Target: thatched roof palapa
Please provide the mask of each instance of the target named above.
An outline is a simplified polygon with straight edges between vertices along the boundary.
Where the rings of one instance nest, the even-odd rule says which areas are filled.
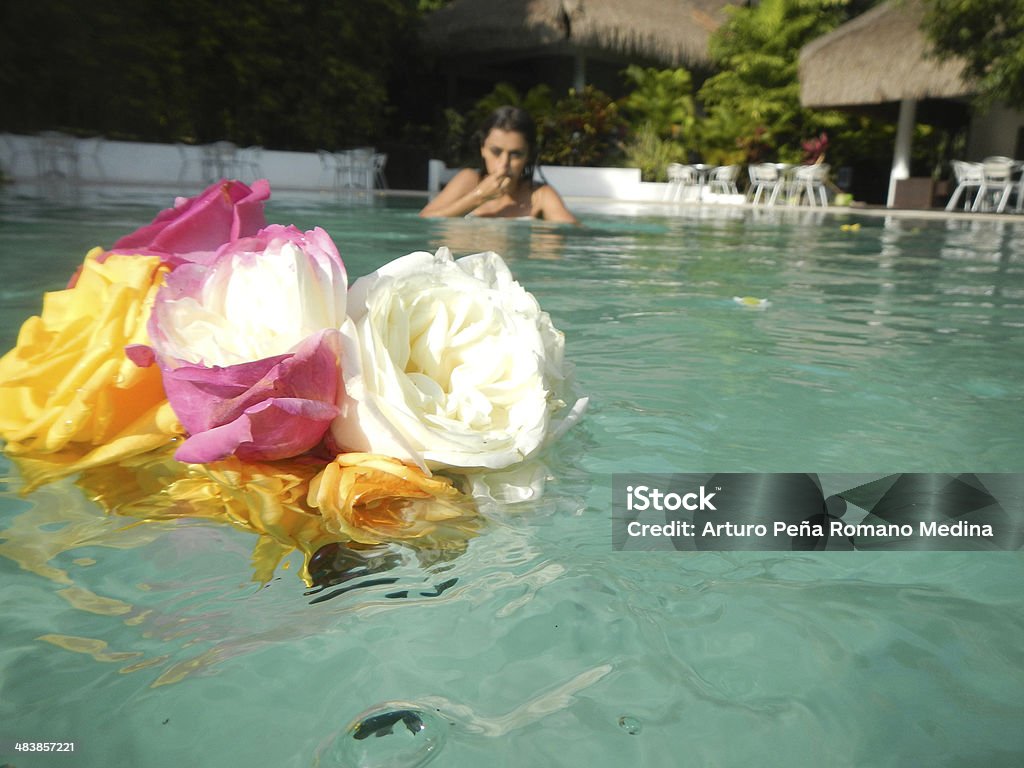
[[[725,9],[729,0],[521,0],[457,0],[425,18],[422,36],[425,43],[437,51],[460,55],[468,53],[587,49],[639,56],[673,66],[708,62],[708,37],[725,19]]]
[[[920,28],[925,9],[919,0],[891,0],[870,10],[804,46],[800,53],[799,68],[801,103],[806,107],[817,108],[877,104],[907,99],[954,98],[974,94],[973,86],[962,78],[964,62],[956,58],[937,58],[932,53],[930,44]]]

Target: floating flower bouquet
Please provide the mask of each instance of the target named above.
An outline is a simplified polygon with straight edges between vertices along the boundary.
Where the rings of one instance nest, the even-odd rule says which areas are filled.
[[[152,223],[117,241],[110,250],[91,250],[65,290],[44,294],[42,314],[23,323],[16,346],[0,360],[0,434],[31,487],[77,472],[80,486],[109,510],[153,518],[192,516],[226,519],[264,535],[256,577],[268,579],[282,556],[298,546],[309,557],[332,540],[359,544],[465,535],[479,527],[472,478],[525,463],[580,416],[587,401],[567,402],[562,335],[496,253],[479,253],[454,261],[447,249],[407,254],[348,284],[346,268],[328,233],[266,223],[263,208],[270,185],[223,181],[159,214]]]

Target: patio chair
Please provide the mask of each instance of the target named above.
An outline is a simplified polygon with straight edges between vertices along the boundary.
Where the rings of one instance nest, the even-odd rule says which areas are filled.
[[[695,170],[692,166],[675,163],[670,163],[667,169],[668,181],[668,185],[665,196],[665,201],[675,201],[682,200],[684,196],[685,187],[697,185],[697,175]]]
[[[955,209],[962,195],[964,196],[964,202],[963,209],[968,211],[969,207],[968,201],[969,195],[972,190],[976,193],[983,181],[982,164],[974,163],[953,159],[952,163],[954,175],[957,185],[945,208],[947,212]]]
[[[1009,203],[1010,196],[1016,194],[1015,212],[1020,213],[1024,208],[1024,161],[1019,161],[1007,156],[990,156],[983,159],[982,164],[984,166],[989,164],[1009,166],[1010,174],[1009,192],[1004,194],[997,208],[997,212],[1003,212]],[[1020,173],[1018,179],[1012,177]]]
[[[388,185],[384,170],[386,166],[388,157],[387,153],[373,153],[374,188],[388,189]]]
[[[989,200],[990,196],[996,212],[1003,212],[1005,208],[1014,185],[1011,179],[1013,168],[1013,160],[1005,157],[988,157],[981,164],[982,179],[971,211],[989,210]]]
[[[428,160],[428,193],[429,199],[433,199],[446,184],[459,172],[459,168],[451,168],[447,167],[444,161],[436,158],[432,158]]]
[[[261,162],[263,147],[256,145],[238,149],[237,156],[235,162],[236,171],[239,176],[248,176],[250,180],[255,180],[263,177]]]
[[[1018,161],[1016,165],[1021,174],[1016,186],[1017,201],[1014,209],[1016,213],[1024,212],[1024,163]]]
[[[320,161],[321,169],[318,184],[319,188],[324,189],[329,188],[334,189],[338,189],[340,185],[340,172],[337,154],[324,149],[317,149],[316,153]]]
[[[372,191],[374,183],[375,174],[373,157],[375,150],[371,147],[359,147],[347,151],[350,165],[350,180],[348,186],[361,191]]]
[[[751,200],[752,205],[758,205],[763,193],[765,197],[765,204],[769,206],[774,205],[784,184],[782,174],[779,167],[770,163],[748,165],[748,173],[751,184],[750,188]]]
[[[38,179],[59,179],[77,183],[79,179],[79,163],[78,144],[74,137],[57,131],[45,131],[38,134],[35,146],[35,157]]]
[[[801,204],[806,194],[807,204],[811,206],[816,206],[820,200],[821,207],[827,207],[828,203],[827,194],[827,183],[830,169],[830,165],[826,163],[817,163],[812,165],[800,166],[793,173],[793,190],[794,194],[790,202],[797,205]]]
[[[739,165],[727,165],[715,168],[711,173],[709,179],[709,189],[712,193],[729,194],[739,194],[736,180],[739,173]]]

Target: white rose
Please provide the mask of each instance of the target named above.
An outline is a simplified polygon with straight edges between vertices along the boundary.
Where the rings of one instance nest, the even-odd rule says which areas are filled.
[[[500,468],[512,465],[538,451],[551,429],[553,415],[565,406],[558,394],[564,382],[563,359],[564,338],[532,296],[515,281],[501,257],[490,251],[454,261],[446,247],[432,255],[423,251],[409,254],[356,281],[349,290],[349,321],[343,329],[342,371],[344,383],[339,400],[340,413],[330,428],[338,449],[381,453],[411,461],[425,468]],[[585,400],[572,409],[573,421],[583,410]]]

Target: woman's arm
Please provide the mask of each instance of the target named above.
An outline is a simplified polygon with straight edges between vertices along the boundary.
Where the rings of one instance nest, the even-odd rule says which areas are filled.
[[[457,217],[467,215],[485,202],[500,196],[509,182],[506,176],[488,176],[481,178],[479,173],[471,169],[463,169],[457,173],[438,195],[420,211],[420,217]]]
[[[550,221],[579,224],[578,219],[568,210],[558,192],[547,183],[537,189],[535,194],[539,196],[539,205],[537,206],[540,218]]]

